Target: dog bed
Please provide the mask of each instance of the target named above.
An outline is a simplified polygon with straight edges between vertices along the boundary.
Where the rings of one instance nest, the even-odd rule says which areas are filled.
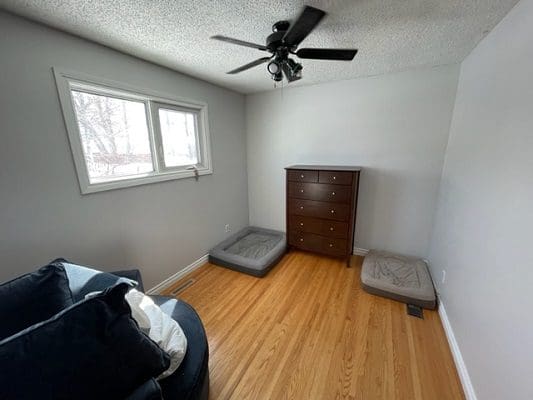
[[[209,258],[210,262],[242,272],[260,277],[264,276],[281,258],[284,254],[286,249],[286,238],[284,233],[278,231],[255,227],[247,227],[220,243],[209,252]]]
[[[363,264],[361,275],[362,288],[369,293],[389,298],[409,304],[415,305],[423,308],[432,309],[436,308],[436,296],[432,280],[428,270],[427,264],[422,260],[417,258],[398,255],[382,251],[371,250],[365,258]]]

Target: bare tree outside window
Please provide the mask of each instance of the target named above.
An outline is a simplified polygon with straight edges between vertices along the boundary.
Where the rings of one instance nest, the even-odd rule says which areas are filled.
[[[194,165],[198,163],[198,155],[196,139],[196,126],[195,115],[191,113],[168,109],[163,108],[159,108],[159,119],[164,152],[164,158],[165,166],[170,167]]]
[[[154,170],[153,165],[146,116],[145,104],[141,102],[88,93],[80,91],[72,90],[71,93],[78,123],[82,145],[90,181],[93,183],[115,179],[120,177],[133,176],[148,173]]]

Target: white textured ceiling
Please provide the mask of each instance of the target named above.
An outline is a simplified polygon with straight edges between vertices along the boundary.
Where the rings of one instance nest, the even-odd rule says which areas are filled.
[[[221,34],[263,44],[275,21],[295,18],[304,4],[314,5],[330,13],[316,29],[299,47],[356,47],[361,51],[352,62],[302,60],[304,79],[290,85],[302,85],[381,74],[413,68],[461,62],[484,35],[499,22],[518,0],[318,0],[311,1],[237,0],[45,0],[0,0],[0,6],[12,12],[190,75],[245,93],[273,89],[273,83],[263,65],[237,75],[226,75],[225,72],[267,54],[257,50],[210,40],[210,35]]]

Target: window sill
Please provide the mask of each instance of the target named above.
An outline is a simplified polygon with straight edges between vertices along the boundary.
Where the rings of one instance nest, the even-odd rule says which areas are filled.
[[[164,173],[155,173],[132,177],[127,179],[122,179],[91,184],[84,182],[80,182],[81,192],[82,194],[86,194],[131,187],[154,183],[195,177],[195,173],[194,170],[181,170],[177,171],[173,171]],[[202,167],[197,169],[199,176],[208,175],[213,173],[212,168]]]

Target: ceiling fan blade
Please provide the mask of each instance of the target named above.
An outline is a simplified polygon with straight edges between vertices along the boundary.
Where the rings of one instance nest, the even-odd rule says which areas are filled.
[[[238,73],[254,67],[266,62],[270,60],[270,57],[263,57],[261,58],[256,60],[237,68],[226,73],[229,74],[236,74]]]
[[[288,30],[283,37],[283,41],[290,47],[296,46],[306,38],[326,14],[324,11],[310,6],[306,6],[298,18],[290,26]]]
[[[302,48],[295,53],[299,58],[308,59],[334,60],[349,61],[353,60],[358,51],[357,49],[324,49],[306,48]]]
[[[215,35],[210,37],[212,39],[230,43],[237,45],[244,46],[266,51],[267,47],[263,45],[256,44],[251,42],[244,41],[237,39],[221,35]]]

